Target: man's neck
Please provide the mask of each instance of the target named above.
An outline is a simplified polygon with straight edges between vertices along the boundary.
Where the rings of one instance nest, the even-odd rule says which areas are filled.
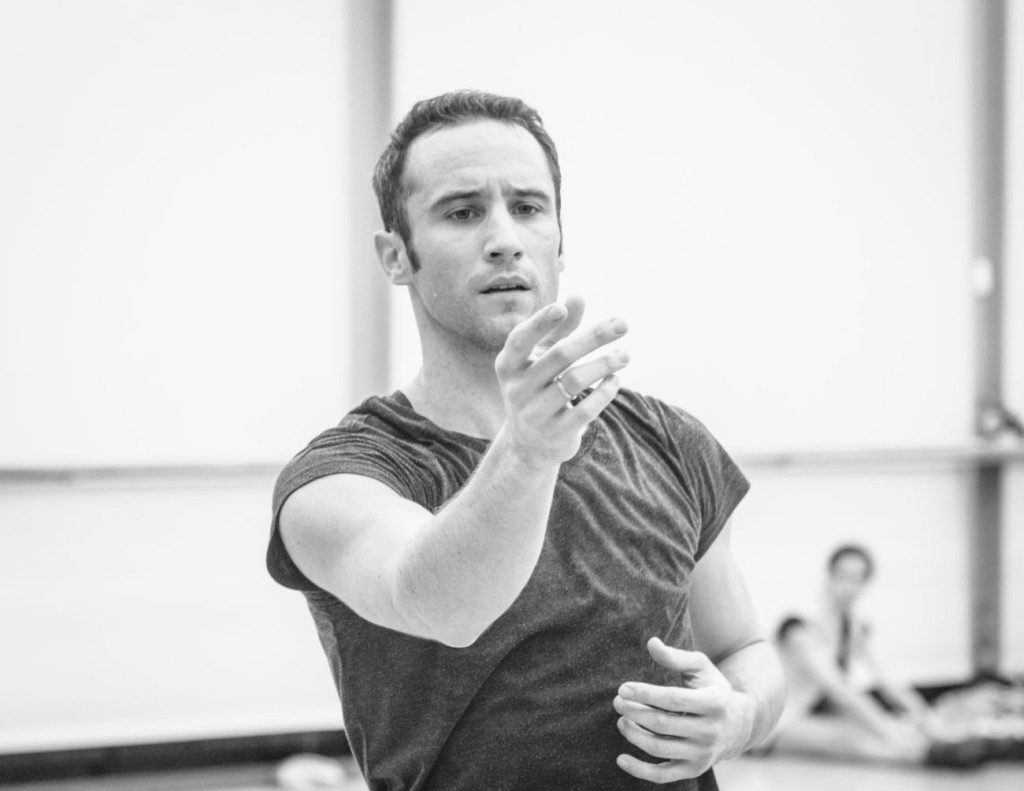
[[[493,360],[470,362],[463,360],[458,361],[430,362],[426,360],[416,376],[403,390],[415,411],[445,429],[490,440],[496,436],[505,419],[504,403],[494,369]]]

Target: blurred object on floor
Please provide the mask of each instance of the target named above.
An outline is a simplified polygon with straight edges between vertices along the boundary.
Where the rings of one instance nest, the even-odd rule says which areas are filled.
[[[359,769],[351,759],[344,761],[311,753],[301,753],[289,757],[280,763],[274,773],[279,786],[287,791],[343,791],[357,787],[364,787]]]
[[[992,680],[984,680],[974,684],[945,692],[935,698],[932,705],[936,729],[951,739],[981,739],[987,746],[988,757],[992,760],[1011,761],[1024,761],[1024,685],[1018,682],[1013,684]]]

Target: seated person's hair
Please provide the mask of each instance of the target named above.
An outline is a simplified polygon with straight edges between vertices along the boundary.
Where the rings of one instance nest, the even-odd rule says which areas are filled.
[[[799,628],[806,627],[806,623],[804,619],[796,616],[789,616],[782,620],[776,631],[776,640],[781,643],[785,641],[793,630]]]
[[[866,575],[865,579],[871,579],[874,573],[874,560],[871,554],[865,547],[855,544],[845,544],[836,548],[832,553],[829,558],[827,567],[830,572],[834,571],[839,562],[845,557],[850,556],[860,557],[864,561],[866,568]]]

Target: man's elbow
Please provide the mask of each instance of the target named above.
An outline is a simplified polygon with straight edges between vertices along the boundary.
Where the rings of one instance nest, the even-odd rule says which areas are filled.
[[[457,649],[465,649],[473,646],[481,636],[482,632],[476,633],[469,633],[458,631],[439,638],[438,641],[450,648]]]
[[[452,649],[464,649],[472,647],[479,639],[487,628],[476,628],[464,623],[434,623],[427,626],[423,626],[417,630],[419,636],[432,640]]]
[[[398,585],[393,598],[395,612],[401,617],[404,625],[402,630],[414,636],[434,641],[454,649],[465,649],[475,644],[490,625],[489,621],[485,623],[479,622],[471,617],[468,608],[436,605],[425,601],[426,597],[421,592]]]
[[[708,654],[713,664],[718,665],[733,656],[749,649],[756,651],[766,651],[774,655],[775,651],[763,635],[753,635],[737,639],[727,646],[721,647],[712,654]]]

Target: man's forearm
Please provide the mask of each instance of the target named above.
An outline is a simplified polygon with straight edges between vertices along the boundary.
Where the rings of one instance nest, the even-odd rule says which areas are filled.
[[[543,545],[559,464],[529,462],[510,451],[500,434],[463,490],[418,531],[406,547],[396,569],[395,606],[415,625],[415,631],[456,647],[469,645],[515,601],[533,572]]]
[[[758,640],[739,649],[716,662],[719,671],[728,679],[734,690],[746,696],[749,700],[750,732],[744,744],[739,744],[723,757],[732,758],[757,745],[769,735],[781,715],[785,700],[785,682],[780,663],[773,648],[764,640]]]

